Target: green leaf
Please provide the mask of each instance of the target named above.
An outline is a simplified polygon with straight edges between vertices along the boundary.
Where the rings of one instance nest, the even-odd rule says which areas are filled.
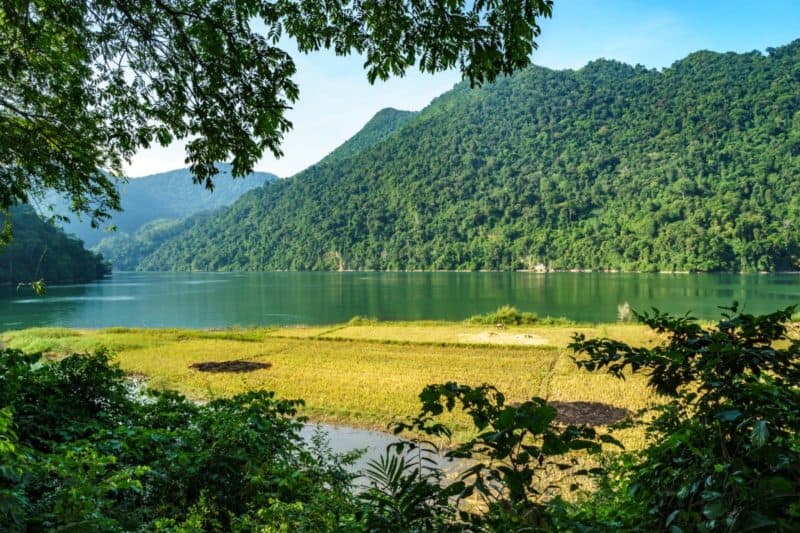
[[[704,506],[703,511],[703,515],[710,520],[717,520],[721,518],[725,515],[726,509],[722,503],[718,502],[714,502],[708,504]]]
[[[717,418],[723,421],[730,422],[734,421],[743,415],[740,410],[734,409],[728,409],[730,410],[725,410],[718,413]]]
[[[769,436],[769,432],[768,425],[767,421],[763,420],[758,420],[754,425],[751,431],[751,442],[754,448],[760,448],[766,444]]]

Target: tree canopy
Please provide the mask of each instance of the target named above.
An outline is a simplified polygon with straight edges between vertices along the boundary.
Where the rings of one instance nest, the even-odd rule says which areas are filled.
[[[41,283],[84,283],[102,278],[110,272],[110,266],[101,255],[85,249],[82,241],[43,221],[30,206],[19,205],[10,208],[10,216],[13,217],[15,238],[0,250],[0,285],[30,284],[37,292],[42,288]]]
[[[69,195],[72,210],[99,222],[120,206],[114,180],[122,175],[124,162],[140,149],[156,143],[165,145],[176,139],[187,139],[186,158],[196,182],[213,188],[214,162],[231,160],[233,176],[246,175],[266,150],[280,157],[282,136],[291,126],[284,113],[298,99],[294,60],[284,49],[287,39],[295,42],[302,54],[328,48],[340,55],[362,53],[369,82],[402,74],[414,66],[429,73],[457,67],[475,85],[528,65],[540,30],[538,20],[551,14],[553,0],[435,0],[407,0],[389,3],[370,0],[88,0],[81,2],[53,2],[45,0],[5,0],[0,3],[0,208],[7,208],[51,188]]]

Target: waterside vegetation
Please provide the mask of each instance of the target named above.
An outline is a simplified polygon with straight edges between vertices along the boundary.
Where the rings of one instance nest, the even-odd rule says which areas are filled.
[[[510,366],[512,358],[546,378],[521,377],[540,390],[509,394],[488,383],[471,385],[451,379],[481,359],[464,344],[419,343],[412,346],[429,364],[444,356],[451,371],[433,375],[418,397],[421,406],[393,422],[394,432],[417,438],[392,446],[361,475],[360,490],[348,469],[358,454],[334,455],[320,434],[304,445],[299,437],[301,402],[264,391],[265,377],[213,392],[209,381],[205,402],[191,402],[155,380],[177,371],[182,382],[193,381],[185,369],[191,359],[179,352],[185,346],[197,353],[205,342],[210,362],[189,365],[192,372],[269,373],[300,359],[288,341],[313,343],[315,365],[325,374],[326,361],[346,359],[350,381],[364,385],[357,368],[403,371],[396,359],[413,371],[413,356],[394,352],[413,345],[386,336],[398,325],[364,324],[329,330],[153,331],[150,336],[123,328],[90,332],[55,329],[6,333],[4,343],[51,350],[48,358],[5,347],[0,355],[0,458],[0,515],[12,530],[60,528],[100,531],[142,530],[391,531],[668,530],[672,531],[795,530],[800,523],[800,414],[800,340],[790,327],[792,308],[761,316],[739,313],[735,304],[716,325],[702,325],[687,316],[637,315],[653,332],[631,325],[615,326],[631,343],[598,336],[600,328],[582,328],[571,338],[569,370],[596,392],[595,378],[627,380],[624,390],[639,382],[644,401],[626,422],[645,438],[625,448],[625,432],[557,418],[564,403],[551,401],[560,394],[576,395],[558,387],[562,328],[552,328],[551,348],[508,347],[489,353],[488,361]],[[445,455],[470,461],[453,476],[446,476],[430,455],[440,440],[452,442]],[[58,350],[93,346],[116,339],[124,371],[112,364],[103,348],[91,355],[57,355]],[[152,393],[124,375],[139,377],[142,352],[165,369],[150,378]],[[382,340],[344,339],[350,327],[361,333],[383,327]],[[385,387],[392,383],[377,371],[369,377]],[[476,326],[426,325],[450,331]],[[325,352],[323,344],[336,344],[341,356]],[[383,359],[397,368],[374,367]],[[267,362],[263,347],[274,349]],[[452,424],[468,430],[454,434]],[[484,352],[490,343],[474,346]]]

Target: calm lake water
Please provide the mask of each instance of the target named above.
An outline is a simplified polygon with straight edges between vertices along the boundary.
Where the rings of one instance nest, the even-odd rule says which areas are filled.
[[[98,327],[121,326],[210,328],[230,326],[316,324],[341,323],[358,314],[383,320],[415,320],[426,319],[461,320],[473,314],[489,312],[506,303],[523,310],[536,312],[541,316],[563,316],[580,321],[616,321],[617,307],[627,302],[637,311],[653,307],[677,313],[689,311],[701,318],[717,317],[717,306],[729,304],[736,299],[750,312],[766,312],[800,302],[800,275],[676,274],[570,273],[346,273],[274,272],[270,273],[117,273],[105,280],[84,285],[49,286],[45,297],[37,297],[28,289],[0,288],[0,330],[39,326]]]

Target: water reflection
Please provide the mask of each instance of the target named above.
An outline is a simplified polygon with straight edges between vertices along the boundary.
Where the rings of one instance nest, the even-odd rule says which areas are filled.
[[[737,300],[750,312],[768,312],[800,301],[800,276],[790,274],[774,275],[717,275],[588,273],[318,273],[275,272],[269,273],[115,273],[112,278],[85,285],[50,286],[44,298],[6,287],[0,294],[0,329],[54,325],[77,327],[133,326],[166,327],[215,327],[261,325],[326,324],[346,321],[356,314],[387,320],[461,320],[473,314],[485,313],[507,303],[543,316],[563,316],[581,321],[615,321],[618,307],[626,302],[637,311],[653,307],[676,313],[691,311],[694,316],[709,318],[718,317],[719,307]]]
[[[320,431],[326,436],[330,448],[334,453],[341,454],[357,450],[364,450],[363,454],[351,468],[351,472],[363,475],[367,470],[369,462],[377,460],[387,452],[387,446],[398,441],[397,437],[384,433],[345,426],[338,426],[326,424],[305,424],[300,432],[301,436],[309,445],[315,432]],[[432,459],[445,473],[452,472],[468,463],[464,460],[456,461],[446,458],[442,455],[429,455],[428,458]],[[361,483],[365,484],[367,480],[361,479]]]

